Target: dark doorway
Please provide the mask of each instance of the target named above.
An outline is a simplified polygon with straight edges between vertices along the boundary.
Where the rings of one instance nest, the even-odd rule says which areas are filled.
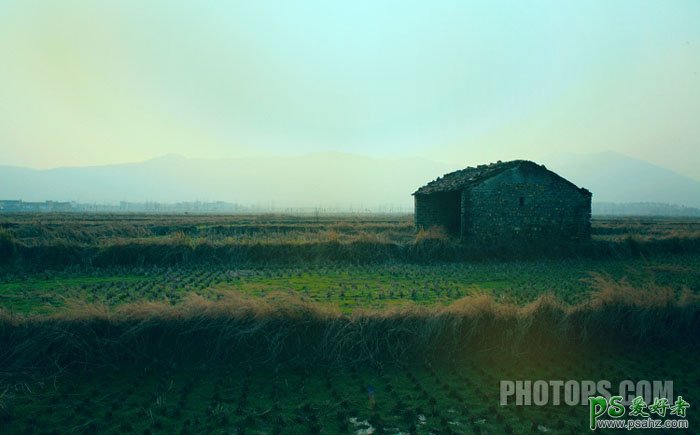
[[[449,233],[460,235],[461,215],[461,191],[455,191],[453,192],[446,192],[438,194],[439,196],[439,207],[441,218],[441,224]]]

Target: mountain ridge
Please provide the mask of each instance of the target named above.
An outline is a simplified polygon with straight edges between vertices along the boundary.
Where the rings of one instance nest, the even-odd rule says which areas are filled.
[[[411,193],[417,188],[445,173],[486,162],[468,162],[453,165],[424,158],[407,156],[379,157],[337,152],[325,152],[299,155],[201,159],[170,154],[143,161],[106,165],[38,169],[0,164],[0,199],[49,200],[112,203],[123,201],[146,201],[173,202],[197,200],[206,201],[227,201],[243,204],[275,203],[279,206],[318,206],[398,204],[409,208],[412,204]],[[560,154],[537,160],[577,185],[592,190],[594,202],[634,203],[645,202],[667,203],[700,208],[700,182],[648,162],[611,152],[578,155]]]

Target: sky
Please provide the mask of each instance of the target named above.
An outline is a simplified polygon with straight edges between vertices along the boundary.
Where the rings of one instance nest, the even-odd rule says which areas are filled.
[[[197,158],[293,155],[317,152],[342,152],[384,157],[415,156],[461,166],[514,158],[536,158],[559,152],[585,153],[610,150],[649,161],[700,180],[700,5],[699,1],[457,1],[439,0],[427,2],[358,0],[351,2],[305,1],[159,1],[1,0],[0,5],[0,164],[45,168],[140,161],[171,153]]]

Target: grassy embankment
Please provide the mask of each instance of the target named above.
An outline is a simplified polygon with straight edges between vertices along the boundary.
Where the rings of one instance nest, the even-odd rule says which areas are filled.
[[[453,357],[487,348],[501,348],[510,352],[535,349],[539,352],[581,347],[599,347],[638,344],[667,346],[697,346],[700,335],[700,297],[687,290],[679,293],[668,287],[638,288],[597,275],[595,284],[596,290],[585,302],[569,305],[550,295],[545,295],[526,305],[498,302],[488,295],[467,296],[449,305],[428,307],[407,306],[386,310],[357,310],[349,316],[327,306],[276,293],[263,297],[245,297],[230,291],[217,300],[208,300],[196,295],[188,295],[182,303],[175,305],[168,302],[137,302],[112,308],[77,302],[50,316],[14,316],[3,313],[0,323],[0,365],[6,369],[48,365],[63,366],[71,364],[115,364],[142,359],[216,361],[234,359],[241,354],[256,356],[262,360],[295,360],[326,364],[360,360],[373,361],[420,358],[425,355]]]
[[[169,266],[183,264],[326,264],[335,262],[370,264],[393,262],[428,263],[447,261],[576,257],[595,258],[625,258],[668,254],[700,252],[700,223],[696,220],[623,219],[613,220],[597,219],[593,225],[594,239],[589,243],[551,246],[532,244],[515,247],[474,247],[457,243],[437,231],[414,233],[410,216],[369,216],[308,218],[289,216],[186,216],[23,215],[0,216],[0,263],[6,267],[44,268],[130,266]]]

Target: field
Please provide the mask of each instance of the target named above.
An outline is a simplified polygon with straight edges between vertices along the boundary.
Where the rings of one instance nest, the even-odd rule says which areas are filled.
[[[688,219],[594,219],[592,241],[584,246],[481,251],[459,245],[438,231],[415,233],[409,216],[217,216],[0,214],[0,433],[586,433],[588,406],[499,406],[499,380],[535,379],[673,379],[675,392],[691,400],[700,396],[700,373],[691,355],[697,354],[700,328],[700,221]],[[690,428],[700,424],[691,407]]]
[[[420,305],[447,304],[468,295],[488,294],[498,301],[525,304],[544,294],[552,294],[566,303],[578,303],[587,299],[601,276],[616,280],[624,279],[637,286],[651,285],[669,287],[680,293],[684,289],[700,290],[700,255],[684,254],[675,256],[667,255],[645,259],[620,259],[606,260],[580,259],[473,263],[356,265],[264,266],[239,268],[219,265],[193,267],[109,268],[80,271],[45,271],[41,273],[8,274],[0,285],[0,308],[15,314],[48,314],[57,312],[67,305],[84,302],[112,307],[142,301],[166,301],[175,305],[190,293],[214,300],[231,292],[263,297],[275,293],[285,293],[337,308],[348,315],[355,309],[378,309],[416,304]]]
[[[54,433],[370,433],[446,433],[587,433],[588,406],[558,406],[536,407],[499,406],[498,385],[500,379],[608,379],[615,383],[633,374],[646,378],[672,378],[679,387],[673,391],[686,397],[699,397],[697,373],[689,373],[682,354],[676,351],[662,353],[649,350],[645,353],[622,357],[618,354],[589,355],[585,365],[581,363],[585,355],[551,355],[535,360],[510,359],[488,355],[463,360],[458,363],[394,365],[375,367],[367,365],[348,365],[341,368],[310,368],[265,364],[253,364],[244,360],[216,366],[176,367],[154,364],[90,372],[89,378],[83,373],[62,375],[37,382],[17,380],[5,391],[5,400],[11,399],[14,417],[4,421],[6,433],[52,433],[51,428],[58,428]],[[376,389],[374,407],[368,401],[367,386]],[[697,414],[691,413],[691,427],[700,424]]]

